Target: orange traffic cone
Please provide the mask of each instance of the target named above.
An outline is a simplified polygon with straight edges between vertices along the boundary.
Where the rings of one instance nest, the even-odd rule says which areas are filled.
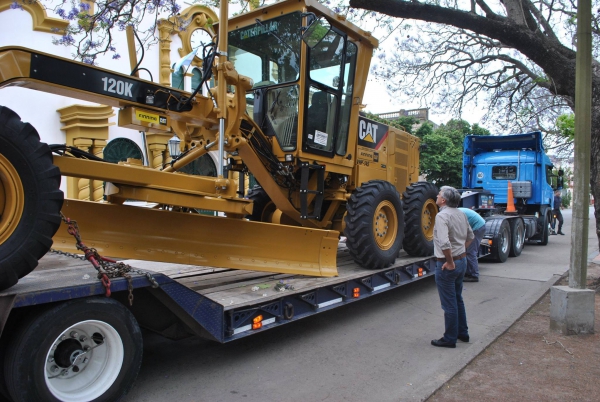
[[[507,203],[507,206],[505,212],[508,213],[515,213],[516,209],[514,205],[514,199],[512,185],[510,181],[508,181]]]

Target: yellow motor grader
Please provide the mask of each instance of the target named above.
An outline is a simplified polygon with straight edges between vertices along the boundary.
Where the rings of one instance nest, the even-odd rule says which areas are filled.
[[[405,132],[365,118],[360,113],[372,53],[379,41],[314,0],[290,0],[254,10],[227,20],[227,2],[222,2],[216,44],[204,51],[202,83],[191,93],[22,47],[0,47],[0,87],[18,86],[112,106],[119,109],[119,125],[148,133],[175,134],[180,140],[181,155],[158,170],[131,163],[113,164],[65,147],[51,147],[41,142],[37,131],[7,107],[0,107],[0,290],[10,287],[36,267],[38,260],[52,248],[77,253],[75,242],[67,229],[69,218],[77,221],[84,244],[110,257],[320,276],[337,276],[336,253],[342,235],[354,260],[363,267],[377,269],[391,265],[402,248],[412,256],[432,255],[433,220],[437,211],[435,185],[418,181],[419,139]],[[65,199],[60,188],[61,175],[106,182],[106,201],[98,202]],[[178,170],[214,149],[220,152],[217,177],[192,176]],[[128,199],[156,203],[154,209],[128,205]],[[259,184],[247,192],[244,177],[251,173]],[[212,81],[215,85],[203,96],[200,87]],[[199,214],[198,210],[217,211],[216,217]]]

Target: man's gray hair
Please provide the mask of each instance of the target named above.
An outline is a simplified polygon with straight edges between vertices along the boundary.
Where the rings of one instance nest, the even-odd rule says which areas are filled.
[[[450,186],[442,186],[440,190],[442,198],[446,200],[446,205],[449,207],[455,208],[459,206],[461,198],[460,193],[454,188]]]

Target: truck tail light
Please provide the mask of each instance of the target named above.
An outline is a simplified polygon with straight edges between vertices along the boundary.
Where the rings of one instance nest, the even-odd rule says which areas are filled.
[[[418,275],[419,277],[423,276],[423,268],[418,268]]]
[[[252,328],[253,330],[262,328],[263,323],[262,325],[263,316],[261,315],[259,315],[254,318],[253,317],[253,321]]]
[[[357,287],[353,289],[353,296],[354,298],[358,298],[360,295],[360,288]]]

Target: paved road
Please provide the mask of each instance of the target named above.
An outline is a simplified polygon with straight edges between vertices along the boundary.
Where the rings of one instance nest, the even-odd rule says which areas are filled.
[[[551,236],[549,246],[527,245],[519,258],[511,258],[504,264],[482,263],[480,283],[466,283],[464,293],[472,343],[459,343],[456,349],[441,349],[430,346],[430,340],[441,336],[443,331],[443,317],[433,277],[314,317],[223,345],[195,338],[178,342],[172,342],[151,334],[146,338],[141,373],[125,402],[158,401],[196,402],[243,401],[418,401],[426,398],[478,354],[522,315],[568,269],[570,253],[571,210],[564,210],[566,236]],[[593,220],[590,218],[590,251],[597,251]]]

